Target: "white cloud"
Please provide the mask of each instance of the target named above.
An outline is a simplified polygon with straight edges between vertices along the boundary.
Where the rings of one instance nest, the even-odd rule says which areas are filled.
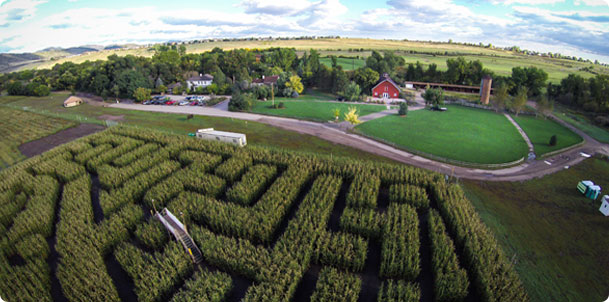
[[[505,4],[503,5],[521,4],[533,5],[552,4],[563,3],[566,1],[564,0],[492,0],[491,2],[494,4]],[[601,0],[583,0],[586,1],[603,1]]]
[[[574,5],[583,5],[581,4],[588,6],[609,6],[609,2],[606,0],[574,0]]]
[[[5,27],[11,24],[21,22],[30,19],[36,14],[37,6],[48,1],[45,0],[10,0],[6,1],[0,0],[0,27]]]

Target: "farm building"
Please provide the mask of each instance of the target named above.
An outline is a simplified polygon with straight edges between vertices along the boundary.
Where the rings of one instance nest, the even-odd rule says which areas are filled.
[[[192,77],[187,80],[187,85],[189,90],[195,89],[199,87],[206,87],[211,85],[213,81],[213,76],[208,74],[201,74],[198,76]]]
[[[375,98],[391,99],[392,98],[399,98],[400,92],[400,87],[391,79],[387,73],[383,73],[380,78],[378,82],[372,89],[372,96]]]
[[[266,77],[263,75],[261,79],[255,79],[252,81],[252,85],[258,85],[256,86],[266,85],[268,86],[275,85],[275,87],[279,76],[275,75]]]
[[[208,128],[204,129],[199,129],[196,134],[197,139],[198,138],[223,142],[229,143],[237,145],[241,147],[245,146],[247,143],[245,134],[229,132],[219,131],[215,131],[214,128]]]
[[[482,80],[480,86],[473,86],[450,84],[435,83],[423,82],[419,82],[409,81],[405,82],[405,87],[412,89],[426,89],[427,87],[434,88],[440,88],[445,91],[450,91],[466,93],[473,93],[481,95],[481,103],[488,104],[490,97],[492,94],[493,89],[491,88],[492,84],[492,78],[489,76],[485,76]]]
[[[182,86],[182,85],[179,81],[178,83],[170,84],[171,85],[167,86],[168,92],[170,94],[174,94],[174,89],[178,88],[179,90]]]
[[[64,101],[64,104],[63,102],[64,107],[72,107],[77,106],[83,103],[83,101],[81,98],[73,96],[70,96],[69,98]]]

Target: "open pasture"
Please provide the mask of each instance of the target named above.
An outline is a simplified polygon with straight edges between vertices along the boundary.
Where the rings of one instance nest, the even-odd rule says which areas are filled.
[[[239,148],[229,145],[167,135],[152,131],[115,127],[54,149],[42,155],[27,160],[0,173],[0,291],[8,301],[311,301],[493,301],[499,300],[526,301],[526,294],[510,262],[459,187],[445,182],[443,176],[410,167],[296,154],[253,147]],[[152,210],[167,208],[183,221],[199,249],[202,261],[195,265],[179,241],[175,241],[151,214]]]

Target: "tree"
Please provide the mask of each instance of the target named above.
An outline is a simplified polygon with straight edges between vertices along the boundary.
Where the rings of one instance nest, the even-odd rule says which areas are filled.
[[[528,99],[527,88],[525,87],[521,87],[514,98],[512,104],[512,109],[515,113],[517,117],[518,115],[524,107],[525,106]]]
[[[550,139],[549,144],[551,146],[555,146],[557,143],[557,137],[556,135],[552,135]]]
[[[286,81],[285,86],[293,89],[293,91],[295,91],[300,94],[304,89],[304,87],[302,83],[301,84],[301,79],[300,77],[295,75],[296,76],[291,76],[287,82]]]
[[[372,88],[376,83],[379,79],[379,73],[368,67],[363,67],[356,70],[353,75],[353,79],[362,89],[362,91],[371,91]]]
[[[401,102],[399,106],[398,114],[402,116],[406,116],[408,112],[408,104],[405,102]]]
[[[137,102],[142,102],[150,99],[151,91],[151,89],[140,87],[139,87],[134,91],[133,96]]]
[[[337,94],[345,89],[345,88],[349,83],[349,79],[347,75],[343,70],[342,67],[338,66],[338,67],[332,69],[332,85],[331,92]]]
[[[430,105],[433,108],[438,108],[442,105],[444,105],[444,97],[443,90],[440,88],[436,88],[430,89],[429,87],[422,96],[424,98],[426,105]]]
[[[361,90],[359,86],[359,85],[352,81],[345,87],[343,91],[339,93],[339,95],[350,101],[358,101],[360,100],[360,96]]]
[[[344,116],[345,121],[347,121],[353,125],[355,125],[361,123],[361,122],[359,119],[359,115],[358,111],[356,107],[350,107],[349,106],[347,114],[346,112]]]
[[[158,91],[163,94],[166,93],[168,88],[164,85],[161,85],[158,87]]]
[[[253,94],[247,93],[243,93],[237,90],[232,94],[232,95],[231,99],[228,105],[228,109],[231,111],[249,111],[251,108],[255,100],[255,96]]]
[[[491,103],[493,107],[494,107],[496,112],[502,111],[505,109],[506,105],[507,104],[510,97],[508,90],[507,84],[503,84],[499,86],[495,89],[495,91],[494,95],[491,99]]]
[[[550,114],[551,114],[554,108],[554,102],[551,100],[549,100],[548,96],[544,94],[544,95],[541,96],[537,102],[537,112],[541,114],[545,117],[546,117]]]

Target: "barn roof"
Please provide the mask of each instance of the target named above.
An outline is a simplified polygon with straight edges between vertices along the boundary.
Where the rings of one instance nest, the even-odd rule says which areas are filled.
[[[270,85],[271,83],[275,84],[277,81],[279,76],[277,75],[271,75],[273,76],[269,76],[262,78],[264,79],[254,79],[252,82],[252,83],[257,84],[263,84]]]
[[[393,85],[396,89],[400,90],[400,88],[390,77],[388,73],[383,73],[380,77],[378,82],[377,83],[372,89],[373,90],[378,86],[384,82],[386,81]]]
[[[76,103],[81,103],[84,101],[80,98],[75,96],[71,96],[64,101],[64,106],[65,104]]]

